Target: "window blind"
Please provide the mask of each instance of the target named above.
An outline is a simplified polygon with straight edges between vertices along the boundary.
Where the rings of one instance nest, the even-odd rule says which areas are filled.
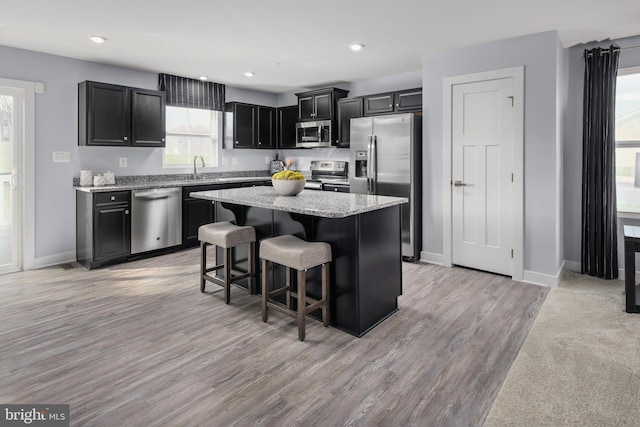
[[[166,106],[224,111],[225,97],[225,85],[216,83],[162,73],[159,76],[159,90],[166,92]]]

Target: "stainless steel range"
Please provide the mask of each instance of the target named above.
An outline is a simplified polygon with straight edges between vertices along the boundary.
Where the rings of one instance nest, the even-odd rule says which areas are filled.
[[[310,189],[341,192],[349,192],[348,167],[348,162],[344,161],[328,160],[314,160],[310,162],[311,179],[307,179],[305,183],[305,189]]]

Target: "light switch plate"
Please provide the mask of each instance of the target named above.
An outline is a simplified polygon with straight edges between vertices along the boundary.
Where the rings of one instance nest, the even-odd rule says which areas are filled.
[[[65,162],[70,162],[70,152],[66,151],[54,151],[53,154],[53,161],[54,163]]]
[[[265,156],[265,164],[270,164],[271,158],[269,156]]]
[[[236,157],[232,157],[232,165],[237,165],[238,162],[238,158]]]
[[[228,165],[229,161],[228,162],[228,157],[222,157],[222,165]]]
[[[127,167],[127,158],[125,157],[120,157],[119,160],[119,166],[122,167]]]

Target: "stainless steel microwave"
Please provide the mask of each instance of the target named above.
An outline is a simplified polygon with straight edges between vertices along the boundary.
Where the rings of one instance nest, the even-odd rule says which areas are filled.
[[[331,147],[332,129],[332,124],[331,120],[320,121],[300,122],[296,123],[296,146],[304,148],[323,147]]]

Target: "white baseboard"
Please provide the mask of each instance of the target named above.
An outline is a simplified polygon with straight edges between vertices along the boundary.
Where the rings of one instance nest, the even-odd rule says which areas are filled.
[[[36,258],[35,257],[34,261],[33,269],[41,268],[56,265],[73,262],[77,261],[76,260],[76,251],[71,251],[69,252],[62,253]]]
[[[575,261],[565,260],[564,265],[565,263],[565,269],[568,271],[574,272],[581,273],[581,262],[577,261]]]
[[[432,253],[424,251],[420,251],[420,260],[426,262],[438,265],[444,265],[443,261],[445,257],[441,254]]]
[[[577,261],[573,261],[565,260],[566,270],[572,272],[581,273],[581,262]],[[624,268],[618,267],[618,280],[624,280],[624,276],[625,272]],[[636,269],[636,281],[640,281],[640,271]],[[624,265],[624,258],[619,256],[618,263],[620,265]]]
[[[525,282],[543,286],[552,287],[558,287],[562,270],[562,267],[559,272],[555,276],[526,270],[523,273],[523,282]]]

